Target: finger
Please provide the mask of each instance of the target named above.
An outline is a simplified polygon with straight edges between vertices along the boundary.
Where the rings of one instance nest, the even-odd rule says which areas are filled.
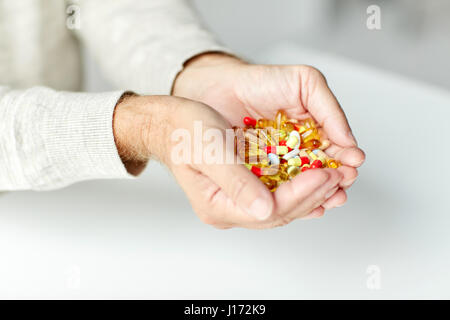
[[[300,205],[315,191],[326,183],[330,178],[330,173],[326,170],[309,170],[298,175],[293,179],[280,185],[274,194],[276,207],[275,209],[277,216],[285,216]]]
[[[303,90],[307,92],[307,97],[301,100],[307,103],[304,107],[308,110],[325,130],[332,141],[341,146],[346,147],[356,146],[357,144],[355,139],[352,133],[346,117],[336,98],[330,90],[324,77],[318,70],[310,68],[308,74],[308,81],[306,81],[308,87]]]
[[[315,190],[311,193],[299,203],[290,211],[284,214],[283,218],[289,221],[303,217],[314,209],[320,206],[328,199],[338,190],[340,181],[342,180],[342,173],[334,169],[323,169],[315,171],[323,171],[328,173],[329,179]]]
[[[333,157],[338,160],[344,165],[350,166],[353,167],[359,167],[364,163],[365,159],[365,153],[360,149],[356,147],[352,147],[354,148],[344,148],[339,150],[335,153]]]
[[[345,189],[346,188],[350,187],[354,182],[358,176],[358,172],[356,168],[344,165],[343,165],[336,169],[339,171],[343,174],[343,178],[339,185],[340,185],[340,187]]]
[[[347,196],[345,191],[341,189],[338,189],[335,194],[328,199],[322,206],[323,207],[327,210],[344,205],[347,199]]]
[[[301,220],[307,220],[315,218],[319,218],[323,216],[325,212],[325,209],[321,206],[315,209],[310,213],[303,217],[299,218]]]
[[[215,183],[222,188],[225,194],[239,207],[249,215],[259,220],[265,220],[271,215],[274,207],[273,196],[264,184],[252,173],[244,166],[239,164],[229,165],[214,164],[210,165],[203,165],[199,167],[200,171],[209,177]]]

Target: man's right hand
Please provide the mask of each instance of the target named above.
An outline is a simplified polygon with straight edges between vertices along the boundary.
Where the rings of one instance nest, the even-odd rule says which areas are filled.
[[[269,192],[265,185],[242,164],[211,163],[179,163],[172,160],[172,147],[177,143],[172,141],[171,136],[176,129],[182,129],[191,136],[190,142],[194,144],[194,121],[201,121],[203,131],[213,128],[222,133],[222,146],[226,145],[225,129],[231,129],[230,124],[217,112],[205,104],[182,98],[163,96],[130,96],[117,105],[114,118],[114,134],[119,153],[130,173],[137,174],[142,170],[150,157],[155,157],[168,166],[187,195],[195,211],[202,221],[218,228],[243,227],[256,229],[269,228],[286,224],[295,219],[310,216],[320,216],[323,212],[321,206],[337,189],[342,179],[342,175],[339,171],[331,169],[311,170],[304,172],[285,184],[274,193]]]

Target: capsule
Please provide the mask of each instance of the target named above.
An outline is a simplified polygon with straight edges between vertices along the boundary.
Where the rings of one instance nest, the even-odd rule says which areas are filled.
[[[275,121],[267,119],[259,119],[257,122],[257,127],[260,128],[266,128],[270,127],[275,128],[275,126],[276,128]]]
[[[330,169],[331,168],[335,169],[339,167],[340,165],[339,161],[329,158],[331,159],[327,159],[327,165]]]
[[[308,164],[306,164],[301,167],[301,172],[304,172],[310,169],[310,165]]]
[[[243,121],[246,126],[248,126],[255,127],[257,123],[256,119],[249,117],[244,117]]]
[[[310,163],[309,158],[305,157],[298,157],[298,156],[294,158],[288,160],[288,165],[293,166],[302,166]]]
[[[331,144],[329,140],[327,139],[326,139],[322,141],[320,147],[319,145],[319,149],[324,150],[328,148]]]
[[[288,147],[284,146],[267,146],[265,149],[265,150],[267,154],[272,153],[279,155],[283,155],[289,152]]]
[[[278,165],[280,164],[280,160],[278,156],[279,155],[277,155],[273,153],[271,153],[267,154],[267,155],[269,162],[270,165]]]
[[[311,158],[308,152],[307,153],[307,149],[301,149],[299,152],[299,156],[302,157],[307,157],[310,161],[311,159]]]
[[[311,165],[310,168],[313,169],[322,168],[323,165],[322,160],[321,162],[318,158],[317,160],[314,160]]]
[[[308,164],[309,166],[310,162],[310,159],[307,157],[300,157],[301,162],[301,166],[306,165],[304,164]]]
[[[300,171],[299,167],[295,166],[289,166],[287,169],[287,173],[291,179],[292,178],[296,176],[296,175],[300,173]]]
[[[285,154],[282,158],[282,159],[287,160],[291,159],[292,158],[293,158],[299,154],[300,150],[299,149],[296,149],[292,150]]]
[[[287,140],[286,145],[287,146],[293,149],[298,149],[301,143],[301,139],[300,134],[296,131],[291,131],[289,135],[289,139]]]
[[[266,186],[271,192],[274,192],[278,186],[278,181],[269,176],[263,176],[259,178]]]
[[[275,120],[275,128],[280,129],[281,129],[283,124],[287,121],[287,119],[286,115],[284,111],[280,110],[277,114]]]
[[[312,139],[312,140],[307,141],[303,143],[302,143],[301,147],[303,148],[312,149],[317,149],[321,145],[320,141],[316,139]]]

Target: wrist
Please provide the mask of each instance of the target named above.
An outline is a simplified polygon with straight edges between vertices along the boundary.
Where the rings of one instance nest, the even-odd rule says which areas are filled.
[[[201,96],[207,91],[209,87],[214,85],[218,81],[219,77],[223,78],[224,73],[229,73],[237,67],[247,64],[247,63],[234,56],[224,53],[214,52],[197,55],[186,62],[182,71],[177,76],[173,84],[172,91],[172,95],[180,96],[190,98],[196,100],[200,100]]]
[[[118,152],[121,159],[129,173],[135,175],[139,174],[144,169],[150,158],[154,158],[161,159],[165,154],[164,150],[165,145],[164,140],[162,124],[167,113],[167,109],[161,107],[161,101],[162,97],[154,96],[140,96],[132,94],[121,98],[116,106],[113,119],[113,128],[114,136]]]

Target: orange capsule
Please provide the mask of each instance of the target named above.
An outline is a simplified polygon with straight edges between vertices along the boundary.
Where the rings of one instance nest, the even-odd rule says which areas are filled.
[[[267,119],[259,119],[257,122],[257,127],[260,128],[266,128],[271,127],[275,128],[275,121]]]
[[[313,139],[302,143],[301,148],[314,149],[318,149],[321,144],[321,142],[320,141],[316,139]]]
[[[275,128],[277,129],[281,129],[283,125],[287,120],[287,119],[286,115],[284,111],[280,110],[277,114],[275,120]]]
[[[261,176],[260,179],[268,189],[272,192],[274,192],[278,186],[278,181],[277,181],[269,176]]]

